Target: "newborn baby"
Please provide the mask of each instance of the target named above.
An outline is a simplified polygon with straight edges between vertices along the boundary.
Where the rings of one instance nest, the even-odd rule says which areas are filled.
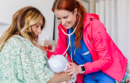
[[[60,55],[55,55],[57,56],[52,56],[48,61],[49,68],[54,72],[57,73],[59,73],[67,70],[68,69],[66,68],[70,66],[68,62],[67,61],[67,60],[64,56]],[[76,79],[76,76],[74,79],[72,79],[67,83],[74,83]],[[62,83],[66,83],[68,82],[60,82]]]

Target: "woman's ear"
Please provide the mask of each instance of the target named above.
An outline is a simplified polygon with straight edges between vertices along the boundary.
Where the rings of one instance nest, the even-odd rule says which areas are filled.
[[[77,15],[77,8],[74,9],[74,14]]]

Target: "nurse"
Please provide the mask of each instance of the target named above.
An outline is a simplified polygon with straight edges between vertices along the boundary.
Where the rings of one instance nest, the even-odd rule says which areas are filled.
[[[67,52],[68,56],[69,54],[68,59],[70,62],[70,68],[69,66],[66,72],[69,72],[69,74],[73,74],[72,77],[72,78],[76,76],[77,74],[77,83],[116,83],[116,81],[114,80],[121,81],[124,75],[126,70],[127,60],[122,53],[115,44],[107,32],[105,27],[104,26],[99,20],[99,19],[98,15],[94,14],[90,14],[86,12],[85,8],[81,5],[79,1],[75,0],[55,0],[53,5],[52,10],[55,14],[57,19],[60,24],[58,26],[59,34],[58,43],[56,49],[54,53],[47,51],[46,50],[48,59],[49,58],[53,55],[66,55]],[[67,46],[69,46],[68,49],[68,51],[65,53]],[[68,34],[71,34],[71,36],[66,35]]]

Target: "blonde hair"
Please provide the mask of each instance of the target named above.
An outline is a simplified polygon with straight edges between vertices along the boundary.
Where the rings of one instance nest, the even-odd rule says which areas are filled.
[[[45,24],[45,19],[41,12],[37,9],[33,7],[30,6],[26,7],[25,7],[17,11],[13,16],[11,25],[2,35],[0,39],[0,52],[5,43],[9,41],[9,39],[13,37],[13,35],[19,35],[25,38],[26,38],[32,42],[32,44],[36,45],[34,43],[35,39],[37,42],[38,36],[36,39],[33,32],[31,28],[32,25],[37,24],[42,18],[43,20],[43,25],[41,26],[41,30],[44,28]]]

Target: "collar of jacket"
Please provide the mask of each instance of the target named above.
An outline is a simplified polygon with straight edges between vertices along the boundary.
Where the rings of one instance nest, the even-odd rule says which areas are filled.
[[[84,13],[84,26],[83,27],[84,29],[88,27],[87,26],[91,23],[91,20],[92,22],[94,18],[95,19],[99,20],[99,16],[96,14],[94,14]]]

